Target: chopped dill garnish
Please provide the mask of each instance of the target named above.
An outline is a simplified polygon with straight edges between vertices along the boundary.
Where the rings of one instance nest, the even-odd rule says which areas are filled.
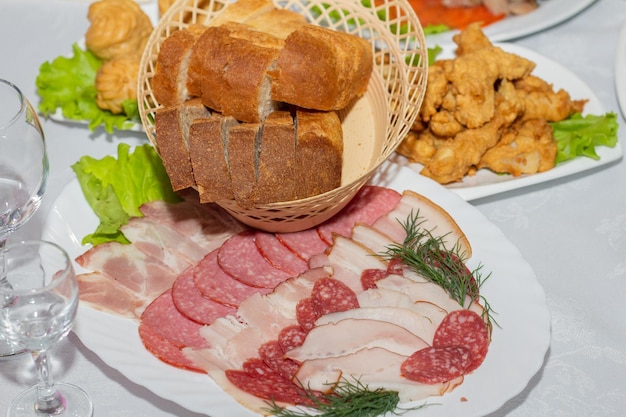
[[[310,412],[304,409],[290,409],[278,405],[274,402],[268,403],[269,407],[264,410],[276,417],[376,417],[389,413],[400,415],[407,411],[419,409],[424,407],[428,404],[424,404],[411,408],[398,408],[399,398],[398,392],[386,390],[380,388],[372,390],[358,380],[350,381],[342,379],[331,393],[320,394],[307,391],[306,398],[311,401],[313,405],[309,407],[312,411]]]
[[[386,252],[378,254],[388,260],[400,260],[409,268],[421,276],[443,288],[449,295],[453,299],[463,307],[468,308],[472,302],[481,300],[484,308],[483,319],[490,329],[490,323],[495,323],[490,305],[480,293],[480,288],[491,274],[483,277],[481,273],[482,265],[471,271],[467,268],[465,253],[461,251],[461,246],[457,241],[452,248],[445,248],[445,236],[437,237],[421,226],[424,220],[420,220],[419,213],[414,214],[413,210],[405,222],[400,221],[406,233],[405,241],[401,244],[395,243],[388,246]]]

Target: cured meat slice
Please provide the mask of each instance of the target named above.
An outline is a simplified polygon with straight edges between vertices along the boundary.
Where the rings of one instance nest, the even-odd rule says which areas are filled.
[[[278,338],[278,342],[284,352],[288,351],[302,345],[306,337],[307,333],[300,325],[294,325],[283,328],[279,334]]]
[[[266,261],[258,250],[254,238],[254,233],[248,231],[238,233],[227,240],[218,251],[218,262],[221,268],[227,273],[244,284],[255,287],[273,289],[280,283],[291,277],[292,275],[279,269],[275,268]]]
[[[358,379],[360,383],[367,385],[370,390],[374,390],[378,388],[397,391],[401,402],[422,400],[435,395],[441,395],[452,387],[452,383],[426,384],[418,383],[407,379],[402,376],[400,370],[401,365],[408,357],[392,352],[383,348],[377,347],[369,349],[363,349],[351,354],[335,357],[308,360],[303,363],[295,377],[302,385],[317,390],[327,390],[342,378],[350,380],[351,376]]]
[[[156,329],[142,321],[138,328],[140,338],[145,348],[156,357],[166,363],[179,368],[197,372],[204,372],[198,367],[189,359],[185,355],[179,346],[171,340],[162,336]]]
[[[453,218],[442,208],[432,201],[421,195],[412,191],[407,190],[403,192],[401,198],[389,213],[374,222],[374,227],[389,235],[395,242],[403,242],[405,238],[406,234],[402,224],[406,222],[410,215],[419,216],[420,228],[430,231],[433,236],[441,238],[448,250],[453,249],[457,244],[460,253],[463,253],[465,258],[470,258],[472,253],[471,246],[465,235]]]
[[[194,282],[196,287],[203,297],[207,298],[228,306],[237,307],[243,300],[256,293],[268,293],[272,289],[267,289],[255,287],[245,284],[223,271],[218,262],[218,250],[214,250],[205,256],[197,265],[193,271]]]
[[[366,224],[356,224],[353,228],[351,238],[368,248],[375,254],[381,254],[386,252],[388,248],[395,243],[393,239],[382,231]]]
[[[277,340],[267,342],[259,348],[259,354],[261,359],[274,371],[290,379],[294,376],[298,369],[300,364],[292,359],[285,357],[285,353]]]
[[[338,234],[346,237],[350,237],[354,224],[361,223],[372,225],[380,217],[394,208],[401,198],[401,194],[394,190],[382,187],[368,185],[361,188],[352,200],[339,213],[329,220],[317,227],[320,235],[326,243],[332,244],[333,240],[333,234]]]
[[[129,318],[138,319],[145,308],[152,300],[141,297],[116,281],[98,272],[90,272],[92,273],[81,274],[77,276],[81,303],[88,303],[90,307],[99,310]]]
[[[199,331],[203,325],[197,323],[184,316],[176,307],[173,301],[171,290],[167,290],[154,300],[144,311],[141,318],[142,323],[152,328],[162,336],[181,348],[186,347],[203,348],[208,346],[207,341],[200,335]]]
[[[359,303],[355,292],[342,282],[332,278],[329,277],[316,280],[311,293],[311,298],[313,305],[319,316],[331,313],[353,309],[359,307]]]
[[[488,328],[483,319],[476,313],[470,310],[463,309],[451,312],[446,316],[440,324],[435,333],[433,341],[433,347],[442,347],[459,346],[469,350],[471,361],[466,367],[465,372],[469,373],[476,369],[484,360],[487,354],[490,342],[490,337]]]
[[[426,384],[435,384],[453,380],[467,373],[467,369],[472,361],[471,354],[468,349],[461,346],[446,346],[444,347],[428,347],[417,351],[413,354],[402,364],[401,369],[402,375],[409,379]]]
[[[320,279],[330,277],[330,272],[325,268],[312,268],[297,276],[289,279],[279,284],[268,296],[269,302],[277,307],[284,316],[291,318],[296,319],[296,306],[301,300],[310,296],[316,282]]]
[[[217,206],[208,204],[201,204],[188,201],[177,203],[170,203],[163,201],[153,201],[144,204],[139,208],[145,217],[164,224],[176,230],[204,248],[206,253],[217,248],[232,235],[246,229],[243,225],[236,221]]]
[[[274,233],[269,233],[257,231],[255,234],[255,242],[259,251],[266,260],[273,266],[294,276],[307,270],[307,262],[301,258],[293,251],[281,242]]]
[[[119,283],[138,295],[152,299],[171,287],[177,276],[177,273],[155,258],[144,253],[134,246],[111,241],[93,247],[76,258],[76,262],[85,269],[92,271],[98,271]]]
[[[225,372],[226,376],[231,383],[240,389],[256,396],[267,400],[292,404],[297,404],[312,405],[311,401],[307,399],[306,393],[289,379],[273,370],[261,359],[254,358],[249,360],[244,363],[243,369],[239,370],[228,370]]]
[[[276,236],[278,240],[295,253],[302,259],[308,262],[309,259],[315,255],[322,253],[328,248],[329,244],[324,241],[319,234],[316,228],[296,232],[288,233],[277,233]]]
[[[298,324],[307,332],[311,330],[315,325],[315,323],[320,316],[320,315],[311,297],[306,298],[301,300],[296,306],[296,319]]]
[[[175,306],[186,317],[200,324],[210,324],[216,319],[236,312],[236,308],[234,307],[219,303],[203,296],[195,285],[194,280],[195,271],[198,267],[190,267],[184,271],[175,281],[172,288],[172,298]]]
[[[132,217],[121,229],[125,237],[135,246],[146,254],[159,260],[174,270],[175,272],[180,273],[189,266],[197,263],[206,254],[206,250],[199,245],[169,226],[159,223],[151,219],[143,217]]]

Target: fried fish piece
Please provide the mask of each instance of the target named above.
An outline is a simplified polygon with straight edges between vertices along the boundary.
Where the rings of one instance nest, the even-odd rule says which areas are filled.
[[[476,168],[487,168],[497,173],[507,173],[517,177],[523,174],[533,174],[546,171],[554,167],[557,150],[557,146],[554,140],[551,126],[545,119],[531,119],[527,120],[521,120],[510,126],[506,130],[496,145],[485,152]]]
[[[552,85],[542,79],[533,75],[532,74],[515,81],[515,86],[518,93],[525,103],[525,111],[523,117],[525,120],[541,118],[553,122],[560,121],[568,117],[573,113],[582,112],[585,104],[588,100],[572,100],[569,94],[565,90],[561,89],[555,92]]]

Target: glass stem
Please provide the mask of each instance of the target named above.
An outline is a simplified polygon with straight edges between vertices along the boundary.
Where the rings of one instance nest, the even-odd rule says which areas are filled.
[[[64,399],[56,389],[54,383],[48,359],[47,352],[44,350],[32,352],[32,356],[37,370],[37,400],[35,404],[35,409],[39,412],[50,415],[59,414],[65,409]]]

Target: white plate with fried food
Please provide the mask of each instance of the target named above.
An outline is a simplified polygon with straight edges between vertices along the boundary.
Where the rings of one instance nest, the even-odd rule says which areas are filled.
[[[514,16],[510,16],[486,26],[484,29],[485,34],[494,42],[500,42],[507,41],[523,37],[544,30],[562,22],[572,17],[581,12],[594,3],[597,0],[538,0],[539,7],[533,11],[526,14]],[[458,32],[456,29],[438,34],[429,35],[426,39],[429,46],[452,44],[452,36]]]
[[[518,176],[496,173],[487,169],[480,169],[473,175],[466,175],[461,181],[447,184],[446,187],[468,201],[550,181],[556,179],[598,168],[611,163],[622,158],[622,147],[619,141],[614,147],[608,147],[600,146],[595,149],[599,157],[597,160],[585,157],[580,157],[558,164],[553,168],[543,172]],[[599,100],[594,93],[579,77],[563,66],[529,49],[516,45],[504,43],[495,44],[506,51],[515,54],[534,62],[536,66],[531,74],[540,78],[553,85],[555,91],[562,89],[568,92],[572,100],[588,100],[584,106],[583,114],[603,115],[607,110],[603,108]],[[402,165],[406,165],[418,172],[422,171],[423,165],[416,163],[410,163],[407,158],[397,154],[393,156],[393,161]],[[451,46],[443,51],[439,58],[454,58],[454,50]]]

